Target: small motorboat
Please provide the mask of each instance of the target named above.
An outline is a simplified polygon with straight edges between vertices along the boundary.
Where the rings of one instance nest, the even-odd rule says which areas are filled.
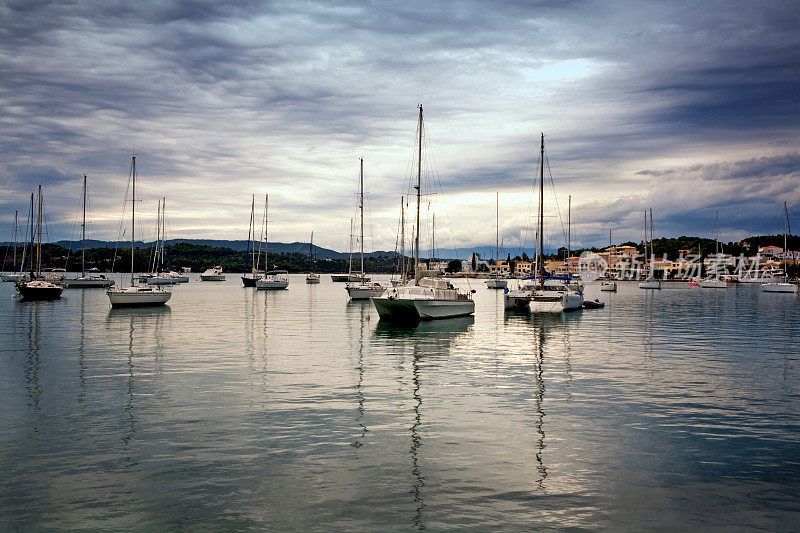
[[[596,299],[593,301],[589,300],[585,300],[583,303],[583,308],[586,309],[599,309],[604,308],[605,304],[604,302],[600,302],[600,301]]]
[[[225,277],[220,266],[215,266],[204,271],[200,276],[201,281],[225,281]]]
[[[601,291],[610,292],[616,292],[617,290],[617,285],[616,281],[611,280],[613,281],[605,281],[601,282],[600,289]]]

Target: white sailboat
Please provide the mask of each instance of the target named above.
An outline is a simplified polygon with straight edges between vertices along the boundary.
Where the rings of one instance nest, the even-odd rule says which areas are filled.
[[[289,284],[288,272],[285,270],[273,270],[265,272],[264,276],[259,276],[256,281],[256,288],[260,290],[278,290],[287,289]],[[265,227],[264,235],[265,237],[265,268],[269,267],[268,256],[268,195],[265,204],[265,217],[264,215]]]
[[[798,289],[798,285],[794,283],[780,282],[774,282],[770,283],[762,284],[762,292],[785,293],[797,293]],[[784,202],[784,242],[783,253],[787,254],[787,239],[788,211],[786,202]],[[785,271],[786,263],[784,254],[784,273]]]
[[[507,280],[501,277],[499,271],[489,276],[485,283],[488,289],[505,289],[507,286]],[[499,265],[500,256],[499,255],[499,191],[496,194],[496,250],[495,257],[496,265]]]
[[[370,298],[382,320],[405,321],[440,319],[472,315],[474,311],[474,303],[471,294],[457,289],[446,280],[435,278],[422,278],[419,262],[420,209],[423,130],[423,107],[419,104],[417,169],[416,194],[416,212],[414,254],[414,279],[403,285],[389,288],[382,295]]]
[[[704,288],[726,288],[730,286],[724,279],[720,277],[719,272],[714,271],[713,276],[709,276],[697,282],[699,287]],[[717,210],[715,221],[715,257],[718,261],[721,257],[719,237],[718,211]]]
[[[600,286],[600,290],[606,292],[617,292],[617,284],[616,280],[610,279],[605,280],[607,281],[602,281]],[[611,230],[609,230],[609,249],[612,245]]]
[[[647,218],[647,214],[646,210],[644,214],[645,248],[645,259],[647,262],[647,277],[642,281],[638,285],[640,289],[661,290],[661,284],[660,280],[655,279],[653,272],[654,262],[655,261],[652,242],[653,231],[652,214],[652,208],[650,211],[650,238],[649,245],[650,245],[649,260],[648,261]]]
[[[164,305],[171,297],[171,292],[163,289],[159,286],[154,287],[150,286],[145,287],[135,286],[134,281],[135,224],[136,158],[135,154],[132,158],[131,169],[132,183],[131,207],[131,275],[130,286],[124,288],[116,287],[107,289],[107,293],[112,308],[131,307],[148,307]]]
[[[102,275],[95,276],[87,274],[85,263],[86,242],[86,210],[87,188],[87,174],[83,175],[83,202],[82,237],[82,265],[81,276],[76,278],[68,278],[63,281],[65,288],[106,288],[114,285],[115,281],[107,278]]]
[[[306,277],[306,284],[320,284],[320,276],[314,272],[316,262],[313,251],[313,230],[311,234],[309,246],[309,252],[310,270]]]
[[[360,270],[358,274],[359,281],[355,282],[347,282],[346,289],[351,300],[364,300],[379,296],[384,292],[385,288],[378,283],[367,281],[364,269],[364,202],[363,179],[363,158],[360,158],[359,197],[360,225]],[[349,274],[352,278],[352,260]]]
[[[540,156],[538,223],[537,239],[538,243],[535,260],[535,275],[523,280],[517,288],[507,291],[504,296],[504,307],[509,310],[529,310],[535,313],[544,313],[571,311],[583,308],[584,296],[580,290],[568,284],[568,280],[560,280],[547,274],[544,267],[544,253],[543,249],[544,235],[544,177],[543,168],[545,163],[544,142],[544,133],[541,134]]]

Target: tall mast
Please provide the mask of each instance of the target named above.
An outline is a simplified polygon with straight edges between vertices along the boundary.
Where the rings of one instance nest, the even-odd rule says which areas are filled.
[[[265,202],[264,215],[262,218],[262,226],[259,237],[259,247],[258,252],[254,266],[254,274],[258,274],[258,269],[260,265],[260,260],[265,231],[266,214],[267,206],[268,195],[266,195]]]
[[[495,259],[497,265],[499,262],[499,191],[496,192],[496,250]]]
[[[647,219],[647,212],[645,209],[644,214],[644,247],[645,263],[647,271],[649,278],[649,273],[648,250],[648,242]]]
[[[34,242],[35,235],[34,234],[34,194],[32,191],[30,201],[28,222],[30,223],[30,246],[28,247],[26,242],[26,249],[29,250],[30,273],[33,279],[33,264]],[[23,264],[25,257],[25,251],[23,251]]]
[[[435,250],[435,213],[433,213],[432,216],[432,223],[431,246],[431,255],[432,255],[430,260],[429,263],[435,260],[435,255],[436,257]]]
[[[400,253],[400,266],[401,278],[404,282],[406,278],[405,257],[404,258],[405,251],[405,246],[404,231],[405,227],[404,208],[404,198],[401,194],[401,226],[400,230],[401,234]]]
[[[38,210],[37,233],[37,266],[36,270],[37,276],[41,273],[41,230],[42,210],[43,200],[42,198],[41,183],[38,187]]]
[[[157,238],[156,243],[155,250],[153,255],[152,268],[153,273],[156,273],[158,269],[159,255],[160,244],[161,238],[161,201],[162,200],[158,199],[157,218]]]
[[[264,247],[265,253],[265,275],[268,270],[269,272],[268,253],[268,193],[265,199],[265,233],[264,231],[265,239],[265,243]]]
[[[162,218],[161,222],[162,226],[161,235],[160,262],[160,266],[163,270],[164,266],[165,247],[166,233],[166,201],[165,197],[162,197]]]
[[[784,247],[783,251],[784,265],[783,264],[784,270],[784,275],[786,270],[787,248],[787,236],[788,214],[787,204],[788,203],[784,202],[784,211],[785,215],[784,220]]]
[[[568,197],[568,245],[567,254],[568,252],[567,258],[569,259],[571,256],[571,194]]]
[[[85,244],[86,232],[86,207],[87,185],[87,176],[88,175],[84,174],[83,179],[83,210],[82,233],[82,277],[85,277],[85,252],[86,248]]]
[[[419,104],[418,141],[418,170],[417,183],[415,187],[416,191],[416,210],[414,258],[415,264],[414,263],[415,280],[419,281],[420,277],[419,264],[419,226],[420,216],[421,172],[422,142],[423,118],[423,108],[421,104]]]
[[[135,164],[136,158],[135,154],[132,158],[132,213],[131,236],[131,287],[134,287],[134,254],[135,232],[135,191],[136,169]]]
[[[364,270],[364,219],[363,215],[364,207],[363,182],[363,158],[360,158],[360,179],[359,183],[360,197],[359,203],[360,215],[360,254],[361,266],[360,270],[362,279],[362,283],[365,275]]]
[[[248,239],[246,248],[246,252],[244,261],[244,265],[243,276],[247,276],[248,266],[248,257],[251,252],[252,232],[253,228],[254,208],[254,194],[252,194],[251,199],[251,214],[249,222],[248,231]]]
[[[610,229],[609,231],[609,247],[613,246],[612,245],[612,236],[611,238],[612,233]]]
[[[17,272],[16,267],[17,246],[18,222],[18,212],[19,211],[15,210],[14,236],[14,245],[13,260],[12,271]]]
[[[310,271],[310,272],[314,272],[313,251],[313,230],[311,233],[309,249]]]
[[[654,278],[654,260],[655,262],[654,254],[653,231],[653,217],[652,208],[650,208],[650,249],[651,265],[651,269],[653,273]]]
[[[715,253],[718,257],[719,255],[719,230],[718,215],[719,213],[717,209],[716,213],[715,224]],[[652,226],[652,222],[651,220],[651,224]]]
[[[543,237],[543,207],[544,209],[543,197],[544,185],[543,187],[544,175],[543,170],[545,162],[544,157],[544,133],[541,134],[540,157],[540,174],[539,179],[540,183],[539,212],[539,248],[538,252],[539,258],[538,271],[539,269],[540,286],[544,288],[544,270]]]

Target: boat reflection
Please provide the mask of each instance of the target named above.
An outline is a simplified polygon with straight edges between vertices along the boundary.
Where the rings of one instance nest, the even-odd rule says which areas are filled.
[[[365,424],[365,398],[363,390],[364,374],[364,363],[365,341],[368,336],[367,328],[371,318],[369,312],[371,307],[364,305],[364,301],[356,300],[348,300],[346,318],[349,326],[348,331],[352,333],[355,325],[358,329],[358,338],[350,340],[355,349],[356,360],[355,365],[357,376],[355,386],[356,412],[355,419],[359,432],[351,446],[357,449],[363,446],[366,435],[369,430]],[[365,302],[370,305],[369,300]]]
[[[413,324],[396,323],[387,321],[377,321],[375,332],[377,337],[389,339],[400,338],[412,338],[416,337],[442,340],[447,339],[452,339],[471,330],[474,323],[474,316],[467,316],[442,320],[424,321]]]

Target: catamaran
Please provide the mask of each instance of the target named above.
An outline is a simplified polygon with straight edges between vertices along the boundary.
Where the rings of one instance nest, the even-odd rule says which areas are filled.
[[[348,282],[346,289],[350,298],[354,300],[364,300],[379,296],[384,292],[385,288],[378,283],[374,282],[365,281],[366,276],[364,269],[364,202],[363,179],[363,158],[360,158],[359,196],[360,226],[360,270],[358,273],[359,282]],[[351,270],[348,275],[353,276],[351,260]]]
[[[42,188],[39,184],[38,191],[38,212],[36,230],[36,271],[30,274],[31,281],[21,280],[17,282],[16,287],[24,300],[54,300],[60,298],[63,291],[64,287],[41,278],[41,241],[42,221],[43,201]],[[34,236],[33,227],[31,227],[31,252],[33,249],[33,240]],[[33,194],[31,197],[31,213],[33,213]],[[33,217],[31,217],[31,224],[33,224]]]
[[[423,107],[419,105],[417,166],[416,195],[416,213],[414,251],[414,279],[403,285],[389,288],[382,295],[370,298],[382,320],[408,321],[440,319],[471,315],[475,312],[471,293],[457,289],[445,279],[435,278],[423,278],[420,267],[419,254],[421,184],[423,133]]]
[[[539,199],[538,214],[537,247],[535,261],[534,275],[523,279],[518,287],[505,292],[504,299],[504,307],[508,310],[529,310],[535,313],[563,312],[581,309],[584,302],[584,297],[580,289],[570,285],[571,278],[551,276],[545,269],[543,244],[544,240],[544,177],[543,168],[545,163],[544,140],[544,135],[542,132],[540,147]]]
[[[164,305],[171,297],[171,292],[158,286],[151,286],[141,287],[134,284],[135,221],[136,187],[136,156],[133,155],[131,165],[131,270],[130,286],[123,288],[118,287],[108,288],[107,293],[112,308],[131,307],[148,307]]]

